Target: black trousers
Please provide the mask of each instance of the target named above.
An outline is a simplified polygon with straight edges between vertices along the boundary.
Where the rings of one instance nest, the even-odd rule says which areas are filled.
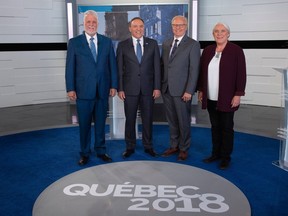
[[[126,149],[131,149],[129,150],[135,149],[136,143],[136,131],[135,127],[137,115],[138,107],[140,108],[140,111],[142,123],[142,143],[145,149],[151,149],[153,144],[152,143],[152,138],[153,108],[154,100],[152,96],[153,95],[141,95],[141,94],[136,96],[126,95],[126,97],[124,103],[124,110],[126,118],[125,127],[125,133]]]
[[[222,159],[231,160],[231,155],[233,150],[234,142],[234,112],[222,112],[218,110],[217,109],[217,101],[213,101],[209,100],[208,99],[207,108],[209,115],[211,124],[212,142],[213,146],[212,147],[212,155],[217,157],[221,157]]]

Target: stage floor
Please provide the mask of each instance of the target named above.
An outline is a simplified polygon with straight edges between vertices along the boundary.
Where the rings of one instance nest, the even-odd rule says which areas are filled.
[[[55,182],[45,189],[36,200],[33,209],[33,216],[59,215],[63,216],[80,215],[107,215],[112,216],[127,215],[147,216],[145,215],[156,216],[185,216],[189,214],[201,216],[210,216],[222,214],[220,216],[251,216],[251,211],[249,201],[239,188],[224,178],[211,172],[196,167],[168,162],[150,161],[129,161],[95,166],[75,172],[64,177]]]
[[[76,115],[76,110],[75,105],[68,102],[57,102],[59,103],[54,103],[34,105],[30,105],[4,108],[0,108],[0,136],[10,134],[34,130],[66,126],[73,126],[72,121],[73,115]],[[285,109],[277,107],[260,106],[250,105],[241,105],[240,109],[235,114],[235,131],[258,135],[273,138],[277,138],[277,130],[282,124]],[[200,105],[192,105],[192,116],[195,120],[195,126],[202,127],[210,127],[210,124],[207,111],[201,109]],[[154,124],[167,124],[165,117],[163,103],[155,103],[154,112]]]

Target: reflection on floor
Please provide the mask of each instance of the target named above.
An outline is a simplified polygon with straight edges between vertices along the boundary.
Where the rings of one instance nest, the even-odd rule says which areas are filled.
[[[15,133],[48,128],[73,126],[73,116],[76,116],[76,109],[75,105],[68,102],[61,102],[59,103],[54,103],[34,105],[30,105],[4,108],[0,108],[0,136]],[[240,109],[235,114],[235,131],[243,132],[253,134],[274,138],[277,138],[277,129],[283,125],[284,109],[277,107],[258,106],[252,105],[241,105]],[[201,109],[200,105],[192,105],[192,114],[191,118],[192,122],[192,126],[209,127],[210,125],[207,111]],[[164,108],[162,103],[156,103],[154,110],[154,124],[167,124],[165,117]]]

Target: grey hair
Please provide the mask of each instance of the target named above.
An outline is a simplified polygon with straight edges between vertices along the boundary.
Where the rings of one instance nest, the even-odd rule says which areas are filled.
[[[84,22],[87,15],[93,15],[96,19],[98,24],[98,16],[97,12],[96,12],[93,10],[89,10],[85,12],[84,15],[84,20],[83,18]]]
[[[229,34],[230,34],[230,27],[226,24],[221,22],[217,22],[219,23],[216,23],[212,31],[213,34],[214,31],[216,26],[219,25],[223,25],[225,27]]]
[[[181,15],[177,15],[176,17],[175,15],[171,21],[172,24],[176,18],[182,18],[184,20],[185,24],[188,24],[187,18],[186,17]]]

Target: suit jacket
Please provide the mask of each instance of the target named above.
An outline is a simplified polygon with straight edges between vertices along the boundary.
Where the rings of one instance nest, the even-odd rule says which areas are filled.
[[[140,65],[138,61],[134,49],[132,37],[122,41],[118,44],[117,53],[117,60],[119,75],[118,77],[119,81],[119,86],[118,91],[124,91],[126,95],[139,95],[141,91],[142,95],[153,95],[153,90],[157,89],[160,90],[161,81],[160,58],[158,43],[154,40],[146,37],[144,37],[144,51]]]
[[[245,96],[246,76],[246,67],[245,56],[242,48],[235,44],[230,42],[228,42],[223,51],[221,56],[219,68],[219,88],[217,104],[217,109],[224,112],[229,112],[236,111],[240,106],[231,108],[231,101],[234,96]],[[208,66],[212,58],[215,57],[216,43],[205,48],[202,53],[201,62],[201,72],[199,78],[198,85],[198,89],[203,92],[202,106],[203,110],[207,108],[207,102],[208,80]]]
[[[192,94],[194,93],[197,85],[197,81],[199,73],[200,51],[200,44],[195,40],[185,35],[182,39],[177,48],[176,51],[169,61],[170,50],[173,42],[173,38],[165,41],[162,46],[162,93],[166,92],[168,87],[171,96],[182,96],[186,92]]]
[[[114,88],[117,89],[118,80],[117,77],[117,67],[115,55],[112,42],[109,38],[99,34],[97,34],[98,45],[97,58],[97,63],[95,62],[85,35],[84,33],[69,40],[67,51],[66,66],[66,72],[65,76],[66,82],[66,88],[67,92],[72,91],[76,91],[77,98],[82,99],[95,99],[97,95],[97,97],[104,99],[109,97],[110,88]]]

